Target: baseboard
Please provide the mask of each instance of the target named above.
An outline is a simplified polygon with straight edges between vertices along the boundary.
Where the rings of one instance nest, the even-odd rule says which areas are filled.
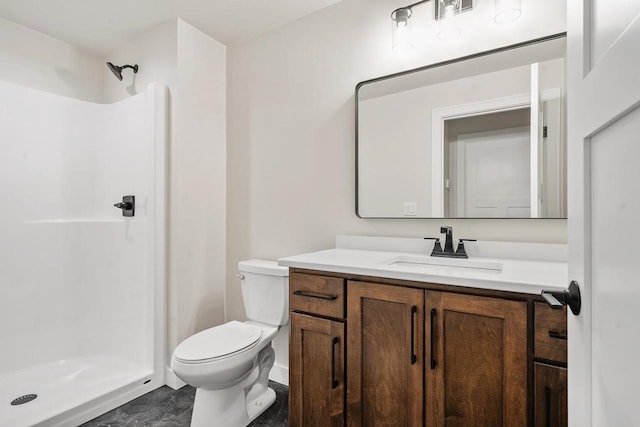
[[[289,381],[289,370],[288,366],[284,366],[279,364],[274,364],[274,365],[270,372],[269,379],[275,382],[288,386],[289,384],[288,379]]]
[[[165,369],[165,384],[171,388],[175,390],[177,390],[183,387],[188,384],[178,378],[171,368],[167,367]]]

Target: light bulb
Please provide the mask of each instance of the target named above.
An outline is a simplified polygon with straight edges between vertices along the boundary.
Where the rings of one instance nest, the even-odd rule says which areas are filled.
[[[442,6],[446,12],[453,11],[458,7],[458,0],[442,0],[441,4],[441,8]]]

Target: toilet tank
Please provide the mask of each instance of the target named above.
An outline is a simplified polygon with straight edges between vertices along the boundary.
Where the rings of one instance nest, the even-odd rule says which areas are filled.
[[[289,272],[288,267],[278,266],[276,261],[271,261],[254,259],[239,262],[238,266],[239,270],[238,276],[241,281],[242,293],[247,319],[277,326],[287,324],[289,316],[289,293],[288,278]]]

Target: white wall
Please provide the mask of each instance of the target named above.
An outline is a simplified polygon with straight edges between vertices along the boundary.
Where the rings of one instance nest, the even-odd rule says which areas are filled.
[[[176,228],[173,237],[170,281],[178,291],[178,324],[175,345],[194,333],[212,326],[224,323],[226,244],[226,47],[183,21],[178,20],[178,38],[176,108],[174,119],[177,133],[171,156],[172,177],[172,226]]]
[[[96,102],[101,102],[103,93],[102,82],[102,69],[104,65],[101,57],[72,45],[0,17],[0,81],[6,81],[69,97]]]
[[[123,82],[118,81],[106,67],[104,71],[105,99],[109,102],[129,96],[153,81],[167,85],[170,93],[170,174],[169,215],[168,354],[169,358],[177,344],[196,332],[224,322],[226,244],[226,47],[180,19],[162,24],[141,38],[129,42],[121,48],[109,54],[107,59],[119,65],[126,63],[137,63],[140,67],[135,79],[131,70],[125,70]]]
[[[457,236],[481,239],[542,242],[566,242],[566,220],[360,220],[354,214],[354,90],[357,83],[367,79],[566,30],[565,2],[555,0],[523,0],[523,17],[512,25],[472,28],[452,44],[434,42],[405,57],[395,56],[391,51],[391,26],[389,15],[393,9],[407,4],[398,0],[346,0],[244,44],[231,47],[228,54],[228,172],[227,319],[241,319],[245,317],[238,280],[234,278],[238,260],[254,257],[270,259],[333,247],[336,234],[415,236],[437,235],[441,225],[453,225]],[[420,14],[431,16],[428,2]]]

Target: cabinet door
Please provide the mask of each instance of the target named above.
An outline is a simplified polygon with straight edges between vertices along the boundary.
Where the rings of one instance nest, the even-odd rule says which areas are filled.
[[[540,363],[535,363],[535,427],[566,427],[568,424],[567,401],[567,371],[565,368],[555,367]]]
[[[289,426],[294,427],[335,427],[344,426],[344,370],[345,330],[344,323],[307,315],[291,313],[290,353],[289,416]]]
[[[349,281],[347,287],[347,367],[347,425],[353,427],[397,426],[410,427],[423,425],[423,354],[424,290]]]
[[[490,298],[429,291],[426,295],[426,356],[425,360],[426,398],[426,426],[431,427],[463,427],[484,426],[525,427],[527,422],[527,303]]]

